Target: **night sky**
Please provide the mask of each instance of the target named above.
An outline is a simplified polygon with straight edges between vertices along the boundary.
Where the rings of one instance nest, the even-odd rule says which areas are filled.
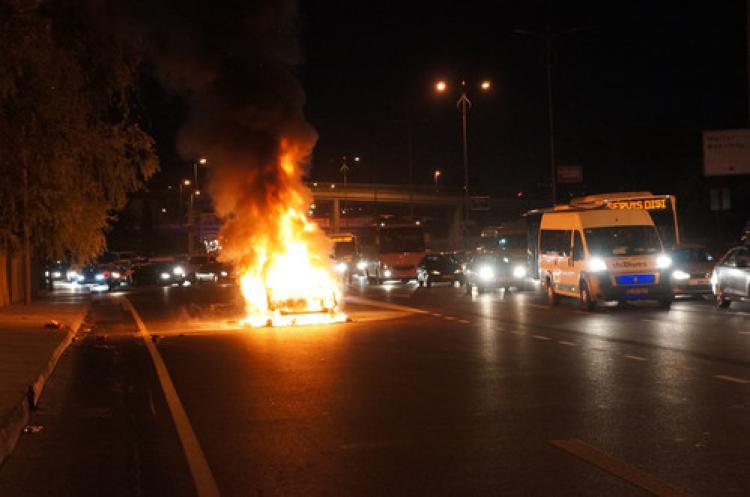
[[[746,126],[747,112],[745,30],[745,1],[717,2],[642,2],[577,4],[573,2],[496,2],[491,8],[484,2],[302,2],[298,29],[306,61],[298,70],[307,94],[306,115],[320,135],[309,176],[313,179],[341,181],[340,156],[360,155],[363,161],[350,172],[350,182],[408,183],[410,147],[415,184],[431,184],[434,169],[442,170],[441,182],[460,186],[463,180],[459,118],[455,94],[435,95],[431,86],[436,79],[474,84],[489,77],[495,85],[491,94],[469,94],[475,104],[469,115],[469,159],[474,192],[501,195],[524,191],[531,194],[548,192],[548,137],[544,41],[516,34],[514,30],[542,31],[548,22],[555,31],[577,30],[555,39],[553,77],[558,164],[582,164],[587,192],[645,189],[665,193],[691,190],[684,185],[701,180],[701,130]],[[189,173],[189,165],[174,152],[174,136],[188,112],[177,96],[152,89],[145,98],[148,126],[157,138],[164,171],[161,181]]]
[[[300,71],[308,97],[307,116],[320,133],[311,175],[314,179],[340,179],[340,155],[362,155],[362,164],[351,173],[350,181],[408,182],[409,140],[411,126],[415,183],[430,184],[434,169],[441,169],[446,180],[459,185],[462,181],[459,117],[453,95],[436,96],[430,89],[435,78],[474,83],[490,77],[495,85],[492,95],[476,95],[469,119],[470,165],[473,189],[489,193],[542,190],[548,174],[548,143],[544,41],[512,32],[516,29],[543,30],[547,22],[558,32],[578,28],[577,32],[556,38],[553,77],[558,164],[582,164],[588,192],[633,189],[670,190],[675,182],[701,178],[701,130],[744,126],[746,121],[745,8],[743,1],[709,2],[600,2],[594,6],[571,3],[514,2],[483,2],[304,2],[301,30],[306,62]]]

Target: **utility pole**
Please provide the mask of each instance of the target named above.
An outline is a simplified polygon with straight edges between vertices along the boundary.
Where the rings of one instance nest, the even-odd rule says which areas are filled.
[[[22,153],[22,184],[23,224],[22,228],[23,244],[23,273],[22,277],[23,287],[23,301],[25,305],[30,305],[32,301],[31,274],[31,248],[30,237],[29,214],[29,196],[28,161],[25,153]]]

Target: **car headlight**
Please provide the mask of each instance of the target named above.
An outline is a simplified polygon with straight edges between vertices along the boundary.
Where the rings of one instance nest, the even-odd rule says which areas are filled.
[[[111,275],[113,279],[119,279],[121,277],[121,273],[117,272],[112,272]]]
[[[344,273],[348,268],[348,266],[347,264],[343,262],[338,262],[334,267],[335,271],[340,273]]]
[[[105,278],[106,277],[102,274],[100,273],[95,275],[95,280],[100,281],[104,280]]]
[[[360,261],[356,263],[356,268],[361,271],[366,269],[367,265],[367,262],[365,261]]]
[[[513,274],[514,278],[519,278],[517,279],[524,278],[526,275],[526,269],[524,266],[518,265],[513,268]]]
[[[391,277],[392,275],[392,274],[391,270],[387,269],[383,272],[384,277],[387,278]]]
[[[166,272],[162,272],[160,275],[160,278],[163,280],[167,280],[171,278],[171,277],[170,273]]]
[[[506,256],[503,257],[503,262],[506,263],[510,263],[510,259]]]
[[[485,281],[493,279],[495,275],[494,271],[491,267],[487,266],[482,266],[479,270],[478,272],[480,279],[485,280]]]
[[[176,276],[183,276],[185,273],[184,268],[180,266],[175,266],[173,269],[173,274]]]
[[[601,258],[597,257],[593,257],[588,261],[587,268],[588,266],[588,271],[593,272],[599,272],[606,271],[607,267],[605,261]]]
[[[56,271],[52,272],[52,277],[55,278],[60,278],[61,276],[61,272],[59,271]]]
[[[712,272],[710,279],[711,284],[715,287],[716,286],[718,282],[718,278],[716,272]]]
[[[75,278],[78,282],[84,281],[85,279],[86,278],[82,275],[76,275]]]
[[[441,274],[440,271],[436,270],[432,270],[431,269],[430,274],[435,275],[439,275]]]
[[[685,280],[689,279],[690,275],[687,273],[679,269],[672,272],[672,278],[676,280]]]
[[[672,264],[672,260],[669,256],[662,254],[658,256],[657,257],[656,262],[657,268],[661,269],[665,269],[670,267]]]
[[[228,272],[226,271],[221,271],[220,274],[222,277],[226,277],[228,276]]]

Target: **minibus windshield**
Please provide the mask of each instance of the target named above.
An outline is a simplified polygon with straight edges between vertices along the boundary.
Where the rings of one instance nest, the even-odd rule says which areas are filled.
[[[584,231],[590,254],[600,256],[626,256],[656,254],[661,251],[661,245],[655,226],[616,226],[613,227],[589,228]]]

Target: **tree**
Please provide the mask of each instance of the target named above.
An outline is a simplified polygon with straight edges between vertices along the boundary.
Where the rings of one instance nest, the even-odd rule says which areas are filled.
[[[0,0],[0,112],[0,241],[15,248],[23,248],[27,258],[32,250],[41,257],[59,257],[68,252],[80,260],[92,258],[105,248],[104,232],[126,200],[127,194],[140,188],[158,167],[153,141],[139,126],[134,114],[139,58],[88,20],[86,9],[72,9],[65,2],[20,0]]]

